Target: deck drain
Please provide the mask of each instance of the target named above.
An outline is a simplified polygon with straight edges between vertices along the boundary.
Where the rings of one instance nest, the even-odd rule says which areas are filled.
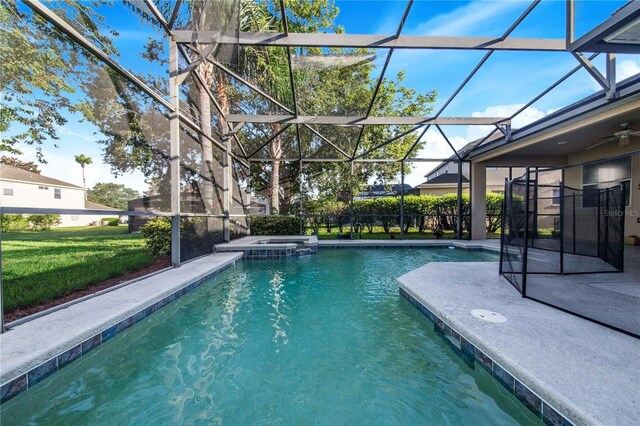
[[[471,311],[471,314],[475,317],[489,322],[496,323],[503,323],[507,321],[507,318],[504,316],[495,312],[490,311],[481,309],[476,309]]]

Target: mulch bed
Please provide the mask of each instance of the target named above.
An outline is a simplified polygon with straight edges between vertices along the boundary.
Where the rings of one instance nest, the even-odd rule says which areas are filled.
[[[50,308],[94,293],[143,276],[171,266],[171,262],[169,257],[163,257],[157,259],[149,265],[139,270],[133,271],[117,277],[98,283],[91,285],[85,289],[79,290],[68,295],[47,302],[37,306],[18,310],[5,314],[4,321],[8,323],[27,316]]]

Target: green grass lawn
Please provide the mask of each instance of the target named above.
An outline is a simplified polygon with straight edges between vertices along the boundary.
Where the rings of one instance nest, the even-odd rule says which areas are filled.
[[[151,264],[154,260],[147,252],[141,234],[129,234],[126,226],[81,227],[60,228],[42,232],[28,231],[2,234],[2,269],[4,306],[5,314],[16,310],[36,306],[85,288],[93,284],[137,270]]]

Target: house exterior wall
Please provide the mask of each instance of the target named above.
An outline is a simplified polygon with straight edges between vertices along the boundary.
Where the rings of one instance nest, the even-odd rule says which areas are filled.
[[[453,194],[457,193],[457,185],[454,184],[450,186],[435,187],[425,188],[418,188],[419,195],[431,195],[438,196],[448,194]],[[464,183],[463,188],[463,193],[468,195],[469,191],[469,185]]]
[[[632,161],[631,165],[630,206],[626,206],[625,225],[625,236],[635,235],[640,237],[640,223],[638,223],[638,218],[640,214],[640,154],[636,151],[640,151],[640,138],[633,138],[627,146],[621,147],[615,143],[606,144],[596,148],[575,153],[568,157],[569,164],[578,164],[592,161],[601,160],[629,153],[636,152],[631,155]],[[565,185],[576,188],[582,189],[583,183],[582,173],[584,169],[581,167],[568,168],[565,172]]]
[[[0,185],[2,188],[0,195],[0,204],[4,207],[45,208],[68,209],[85,209],[84,190],[81,188],[77,188],[30,183],[16,181],[0,180]],[[79,226],[86,226],[108,215],[66,215],[61,215],[61,222],[60,227]],[[5,195],[5,189],[13,191],[13,195]],[[60,191],[60,198],[55,198],[56,189]]]

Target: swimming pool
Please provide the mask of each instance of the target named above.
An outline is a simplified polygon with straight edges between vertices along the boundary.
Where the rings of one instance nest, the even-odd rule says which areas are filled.
[[[3,424],[247,424],[260,423],[313,424],[536,424],[540,421],[481,368],[470,369],[433,330],[433,324],[399,294],[395,278],[430,261],[497,261],[497,255],[485,252],[433,248],[399,249],[322,249],[318,255],[286,260],[244,261],[217,276],[0,407]]]

